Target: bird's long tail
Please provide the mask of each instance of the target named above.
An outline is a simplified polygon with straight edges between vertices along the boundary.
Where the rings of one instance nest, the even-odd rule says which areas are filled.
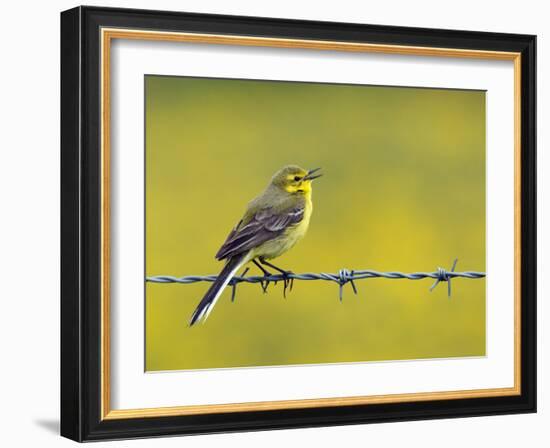
[[[228,260],[220,273],[210,287],[190,318],[189,325],[192,326],[197,322],[202,320],[206,320],[211,311],[215,305],[219,297],[229,282],[236,272],[246,261],[246,254],[243,254],[232,257]]]

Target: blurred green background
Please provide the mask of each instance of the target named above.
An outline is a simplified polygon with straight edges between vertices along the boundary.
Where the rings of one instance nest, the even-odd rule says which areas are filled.
[[[323,167],[324,176],[313,184],[314,211],[307,237],[274,263],[296,272],[337,272],[340,268],[412,271],[434,271],[439,266],[450,268],[453,258],[459,258],[458,270],[485,270],[485,92],[472,91],[287,82],[146,76],[146,275],[216,274],[223,267],[213,256],[241,215],[248,201],[261,192],[275,171],[291,162],[306,168]],[[224,292],[206,323],[188,328],[189,317],[210,284],[146,284],[146,371],[162,370],[475,356],[485,354],[485,280],[454,279],[452,299],[448,299],[446,283],[430,293],[431,280],[358,280],[358,296],[347,285],[342,304],[338,299],[338,284],[323,281],[295,282],[293,291],[283,300],[281,283],[264,294],[259,285],[239,284],[235,303],[230,302],[230,288]],[[250,274],[261,274],[251,263]]]

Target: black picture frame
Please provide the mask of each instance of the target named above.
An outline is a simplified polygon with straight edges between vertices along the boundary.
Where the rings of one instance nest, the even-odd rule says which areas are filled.
[[[93,7],[77,7],[61,14],[61,435],[79,441],[305,427],[536,412],[536,74],[536,36],[527,35],[291,20]],[[101,419],[101,268],[100,235],[101,230],[100,155],[100,31],[102,27],[316,40],[513,52],[521,53],[521,254],[520,260],[521,286],[521,394],[510,396],[277,410],[218,413],[213,414],[119,419]]]

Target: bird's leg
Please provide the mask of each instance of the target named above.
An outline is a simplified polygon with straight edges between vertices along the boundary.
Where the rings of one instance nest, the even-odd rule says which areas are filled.
[[[271,273],[267,270],[255,259],[254,258],[253,263],[263,272],[264,276],[268,277],[272,275],[272,273]]]
[[[266,278],[271,277],[272,274],[268,271],[255,259],[252,259],[253,263],[261,270]],[[260,283],[263,291],[265,294],[269,285],[269,280],[266,280],[264,285],[264,280]]]
[[[284,285],[283,295],[286,299],[286,291],[287,287],[289,287],[289,291],[292,291],[293,285],[293,280],[295,280],[289,276],[294,273],[293,272],[288,270],[285,270],[276,266],[262,258],[259,258],[259,259],[261,263],[270,267],[276,270],[280,273],[281,273],[283,277]]]

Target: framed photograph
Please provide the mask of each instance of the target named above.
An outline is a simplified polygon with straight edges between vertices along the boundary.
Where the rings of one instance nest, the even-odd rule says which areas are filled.
[[[536,355],[535,36],[88,7],[79,7],[61,13],[61,229],[62,235],[61,434],[77,441],[536,412]]]

